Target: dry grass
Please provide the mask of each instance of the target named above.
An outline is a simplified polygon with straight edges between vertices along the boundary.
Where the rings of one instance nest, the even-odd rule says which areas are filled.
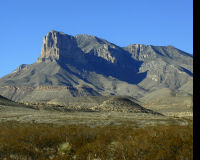
[[[24,124],[13,122],[0,123],[0,159],[9,160],[46,160],[50,159],[57,160],[68,160],[72,159],[83,160],[92,160],[96,159],[107,160],[181,160],[193,160],[193,129],[192,124],[185,126],[177,126],[173,125],[169,126],[159,126],[140,128],[134,128],[122,126],[108,126],[91,128],[87,126],[77,125],[58,126],[47,124],[30,124],[24,123]]]

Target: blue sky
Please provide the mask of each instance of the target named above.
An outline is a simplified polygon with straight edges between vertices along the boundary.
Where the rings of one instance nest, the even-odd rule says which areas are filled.
[[[33,64],[39,56],[41,51],[43,37],[51,30],[58,30],[70,35],[83,34],[96,35],[120,46],[126,46],[130,44],[147,44],[164,46],[165,45],[172,45],[184,51],[193,54],[193,0],[1,0],[0,7],[0,62],[0,77],[1,77],[11,72],[21,64]]]

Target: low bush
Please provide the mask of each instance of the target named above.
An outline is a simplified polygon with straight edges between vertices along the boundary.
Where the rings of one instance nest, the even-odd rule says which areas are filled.
[[[78,160],[128,160],[193,160],[193,125],[183,126],[177,126],[173,125],[169,126],[157,126],[141,128],[134,128],[122,126],[112,126],[96,127],[92,128],[87,126],[77,125],[58,126],[45,124],[25,124],[13,122],[8,123],[0,123],[0,159],[9,160],[63,160],[77,159]]]

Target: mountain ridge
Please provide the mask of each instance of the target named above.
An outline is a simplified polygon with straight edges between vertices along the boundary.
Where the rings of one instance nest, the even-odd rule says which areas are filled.
[[[80,34],[75,36],[67,35],[62,32],[50,31],[44,38],[41,53],[36,62],[30,65],[20,65],[15,71],[10,74],[5,76],[0,79],[0,94],[10,99],[17,101],[46,101],[60,97],[67,97],[107,95],[125,95],[140,98],[147,94],[159,89],[166,88],[173,90],[180,90],[192,93],[193,69],[193,57],[187,53],[184,52],[171,46],[158,46],[133,44],[126,47],[120,47],[103,39],[97,37],[84,34]]]

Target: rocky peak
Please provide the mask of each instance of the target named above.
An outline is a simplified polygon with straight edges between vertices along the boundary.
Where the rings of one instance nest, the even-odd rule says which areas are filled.
[[[132,57],[135,59],[143,61],[155,59],[157,56],[157,55],[154,51],[153,46],[149,45],[136,44],[132,44],[126,47],[123,48],[130,53],[131,53]]]
[[[19,72],[23,70],[28,70],[28,68],[32,65],[25,64],[21,64],[17,69],[12,72],[12,73],[16,73]]]
[[[65,34],[62,32],[60,32],[52,30],[53,31],[48,32],[46,36],[44,36],[43,41],[43,43],[40,57],[38,58],[37,63],[44,62],[66,60],[79,61],[83,61],[84,59],[84,58],[80,56],[83,54],[79,53],[82,51],[78,48],[76,40],[73,36]]]
[[[124,51],[122,51],[122,49],[116,45],[109,42],[105,40],[95,36],[91,36],[86,34],[80,34],[75,36],[78,46],[87,56],[92,56],[101,58],[105,60],[110,63],[117,63],[124,58],[124,54],[123,56]]]
[[[85,34],[73,36],[65,34],[65,33],[52,30],[45,36],[44,36],[42,48],[40,57],[37,59],[37,63],[46,62],[59,61],[63,61],[67,63],[72,63],[85,64],[90,60],[94,61],[97,59],[101,58],[110,63],[114,63],[116,64],[125,59],[127,59],[127,55],[125,55],[124,50],[121,48],[103,39]]]
[[[138,60],[145,61],[153,60],[159,58],[165,59],[165,61],[170,59],[170,61],[179,61],[180,63],[184,63],[188,65],[188,64],[191,65],[192,63],[192,55],[189,54],[182,51],[178,49],[173,46],[169,45],[170,46],[160,46],[146,45],[136,44],[132,44],[123,48],[130,53],[132,53],[131,54],[133,58]],[[180,58],[181,57],[183,58]]]

